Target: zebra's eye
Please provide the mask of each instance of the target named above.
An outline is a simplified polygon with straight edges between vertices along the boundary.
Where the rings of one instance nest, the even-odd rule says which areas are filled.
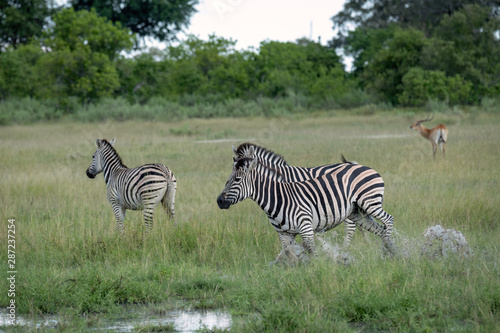
[[[235,176],[235,181],[239,182],[240,180],[241,182],[241,176]]]

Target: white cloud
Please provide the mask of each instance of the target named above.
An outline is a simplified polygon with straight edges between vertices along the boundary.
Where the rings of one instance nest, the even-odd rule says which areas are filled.
[[[198,12],[191,19],[191,23],[185,32],[206,40],[211,33],[221,37],[237,40],[237,48],[245,49],[251,46],[258,47],[261,41],[267,40],[288,41],[294,41],[299,38],[307,37],[317,41],[319,36],[323,45],[334,37],[333,25],[331,18],[342,9],[344,1],[312,0],[201,0],[197,7]],[[183,39],[184,34],[180,34],[179,38]]]

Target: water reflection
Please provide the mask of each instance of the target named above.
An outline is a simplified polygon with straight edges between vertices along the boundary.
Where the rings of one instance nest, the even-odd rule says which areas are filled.
[[[104,319],[90,329],[96,331],[127,332],[132,332],[145,327],[164,326],[168,325],[173,328],[176,332],[196,332],[202,329],[226,329],[230,327],[232,320],[229,314],[219,311],[190,311],[174,310],[159,315],[137,314],[134,319],[125,318],[109,319]],[[19,326],[33,329],[48,328],[54,328],[64,323],[64,319],[54,316],[49,315],[38,318],[32,319],[22,316],[16,316],[16,324]],[[5,328],[14,325],[8,313],[3,310],[0,314],[0,325]]]
[[[225,329],[230,327],[231,321],[231,316],[226,313],[215,311],[191,312],[193,311],[172,311],[160,316],[152,316],[142,319],[133,319],[117,321],[103,328],[103,329],[116,332],[132,332],[137,328],[148,326],[155,326],[172,325],[176,332],[196,332],[203,328],[212,329]]]

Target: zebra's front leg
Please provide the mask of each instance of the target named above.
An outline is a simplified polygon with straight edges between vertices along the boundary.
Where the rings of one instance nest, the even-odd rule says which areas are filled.
[[[314,233],[311,220],[308,219],[303,221],[299,224],[299,231],[303,241],[303,245],[306,251],[310,254],[314,256],[316,256],[316,250],[314,240]]]
[[[282,245],[282,249],[274,261],[269,264],[271,266],[282,262],[286,262],[287,257],[292,264],[298,263],[299,259],[294,251],[294,247],[298,245],[295,240],[296,235],[284,232],[278,232],[279,237]]]
[[[121,233],[123,233],[124,228],[124,224],[123,224],[125,216],[125,208],[119,204],[115,202],[111,202],[112,207],[113,211],[117,224],[117,230]]]

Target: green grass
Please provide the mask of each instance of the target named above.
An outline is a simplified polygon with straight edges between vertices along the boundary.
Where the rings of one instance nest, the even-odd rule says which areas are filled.
[[[18,315],[60,314],[71,323],[59,327],[59,331],[84,330],[87,325],[80,315],[90,315],[95,321],[123,311],[123,304],[162,304],[179,301],[199,309],[223,309],[233,314],[233,330],[245,332],[350,332],[384,330],[409,332],[494,331],[500,326],[500,229],[498,225],[500,213],[500,115],[489,113],[459,113],[437,114],[432,124],[443,122],[449,126],[449,140],[446,160],[440,154],[433,162],[430,143],[408,128],[411,122],[424,114],[403,113],[396,115],[380,112],[364,116],[338,112],[280,118],[196,119],[173,122],[143,122],[64,123],[2,127],[0,133],[1,174],[0,178],[1,234],[6,235],[8,218],[16,218],[16,302]],[[411,257],[383,258],[379,239],[371,235],[366,240],[356,233],[350,251],[355,260],[348,266],[336,264],[321,256],[307,265],[268,268],[280,250],[279,239],[264,214],[255,203],[247,200],[226,211],[217,209],[216,199],[231,171],[232,147],[245,141],[253,141],[279,153],[292,165],[310,166],[339,162],[341,155],[376,169],[386,181],[385,210],[394,216],[398,245],[411,249]],[[102,175],[91,181],[86,175],[97,137],[117,140],[115,146],[125,164],[131,167],[150,162],[164,162],[174,173],[178,182],[175,226],[159,206],[155,213],[153,231],[144,238],[141,212],[127,211],[124,235],[118,235]],[[462,231],[475,253],[469,258],[432,259],[418,255],[425,228],[437,224]],[[7,272],[7,241],[4,235],[0,240],[0,261]],[[0,296],[0,307],[7,307],[9,299],[5,291]],[[338,243],[342,243],[344,231],[342,226],[329,233],[339,233]],[[1,278],[0,290],[8,290],[7,279]]]

